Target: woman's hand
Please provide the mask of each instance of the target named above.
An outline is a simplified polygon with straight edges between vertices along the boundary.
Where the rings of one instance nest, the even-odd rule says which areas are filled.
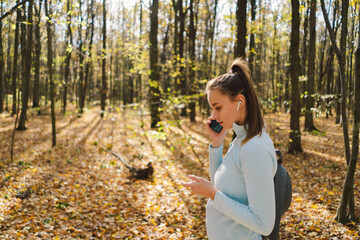
[[[190,187],[192,192],[199,195],[210,198],[213,200],[214,200],[217,190],[211,183],[211,182],[203,178],[192,175],[187,176],[193,181],[190,182],[186,182],[188,183],[182,182],[183,186],[188,187]]]
[[[218,133],[211,129],[209,125],[213,119],[213,118],[211,115],[206,122],[205,124],[206,124],[209,134],[212,140],[212,147],[215,148],[216,148],[222,145],[224,141],[227,132],[224,128]]]

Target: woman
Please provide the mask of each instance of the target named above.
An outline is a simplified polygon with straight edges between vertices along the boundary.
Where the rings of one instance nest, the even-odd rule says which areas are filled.
[[[273,143],[269,136],[264,129],[264,122],[247,63],[239,58],[233,62],[230,72],[211,80],[207,84],[206,89],[209,104],[212,109],[212,115],[206,123],[212,142],[209,148],[209,163],[210,181],[196,176],[188,176],[193,181],[182,184],[186,187],[190,187],[192,192],[209,198],[206,211],[206,220],[207,232],[209,239],[219,240],[242,239],[262,239],[262,235],[269,235],[273,229],[275,218],[275,202],[274,183],[273,179],[277,169],[277,162]],[[232,127],[237,136],[231,144],[227,153],[223,159],[223,144],[226,133]],[[211,120],[217,120],[223,128],[218,134],[209,127]]]

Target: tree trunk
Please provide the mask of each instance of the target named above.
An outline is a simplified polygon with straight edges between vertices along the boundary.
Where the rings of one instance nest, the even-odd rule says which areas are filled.
[[[331,86],[333,75],[333,70],[332,72],[333,66],[333,61],[334,55],[332,47],[330,45],[329,51],[329,55],[327,61],[328,68],[327,73],[327,79],[326,92],[328,96],[327,95],[326,102],[326,117],[328,120],[330,114],[331,116],[332,114],[331,112],[332,108],[332,99],[330,98],[331,90]]]
[[[300,76],[305,76],[307,72],[307,67],[306,63],[308,58],[308,52],[309,54],[308,47],[308,37],[309,29],[308,31],[309,25],[309,20],[310,4],[310,0],[303,1],[303,3],[305,8],[306,8],[303,25],[303,30],[301,54],[300,65]],[[300,90],[299,90],[302,96],[305,96],[306,86],[306,81],[302,81],[298,84],[300,84]],[[303,108],[306,104],[305,98],[301,96],[300,101],[300,108]]]
[[[119,100],[120,101],[121,92],[121,88],[120,73],[121,72],[120,65],[120,58],[118,50],[117,50],[113,53],[115,54],[115,58],[114,62],[115,68],[114,72],[115,76],[115,83],[114,83],[116,86],[116,91],[115,93],[116,99],[115,103],[118,105],[120,105],[116,102]]]
[[[129,81],[128,79],[129,85],[130,101],[132,105],[135,101],[136,103],[136,96],[135,91],[136,93],[136,87],[137,73],[135,72],[130,74],[129,75]],[[134,60],[130,58],[129,60],[130,65],[129,69],[134,69]],[[130,24],[133,26],[137,25],[136,24],[136,18],[133,18],[133,22]],[[133,40],[130,40],[135,42],[135,37],[133,33],[130,37]],[[137,11],[136,13],[137,8],[135,8],[135,10],[134,14],[137,15]],[[135,32],[135,28],[131,31],[134,33]]]
[[[341,97],[342,99],[341,92],[341,78],[340,73],[336,78],[336,91],[338,91],[334,94],[336,94],[335,101],[335,111],[336,113],[335,124],[339,124],[342,123],[341,112]]]
[[[127,71],[128,73],[127,62],[128,62],[126,57],[123,53],[122,55],[122,77],[122,93],[123,105],[126,105],[128,102],[128,94],[127,87],[128,89],[127,82]],[[122,18],[122,46],[124,49],[124,44],[126,40],[125,37],[125,31],[126,33],[125,26],[125,8],[123,5]]]
[[[328,67],[327,74],[327,85],[326,92],[328,96],[326,100],[326,109],[327,107],[326,114],[326,118],[328,118],[330,114],[332,117],[332,109],[333,101],[336,99],[331,99],[329,94],[333,94],[333,90],[334,72],[334,63],[333,65],[334,59],[334,50],[332,45],[329,45],[328,54],[328,58],[327,63]],[[337,12],[338,8],[338,1],[335,1],[335,6],[333,12],[333,19],[332,28],[336,30],[334,35],[336,41],[337,29],[339,28],[335,28]],[[339,105],[337,101],[335,102],[336,106]]]
[[[5,84],[3,84],[4,80],[4,72],[5,66],[4,68],[3,50],[3,46],[2,29],[2,20],[0,20],[0,58],[0,113],[2,113],[4,109],[3,108],[3,102],[4,98],[3,96],[5,92],[3,89],[4,89]],[[1,3],[1,9],[0,14],[3,15],[3,0],[1,0],[0,5]]]
[[[163,41],[162,52],[160,55],[160,65],[159,70],[161,73],[161,81],[162,87],[164,91],[165,95],[164,97],[168,96],[168,94],[170,94],[171,87],[170,82],[169,70],[167,66],[166,66],[168,47],[169,39],[170,25],[170,23],[167,27]]]
[[[299,7],[299,0],[291,0],[292,10],[291,31],[290,54],[290,64],[291,86],[291,108],[290,113],[291,117],[290,122],[290,136],[289,153],[302,152],[301,140],[300,125],[299,123],[300,111],[299,82],[299,77],[300,61],[298,52],[299,50],[299,28],[300,24]]]
[[[288,114],[290,99],[290,85],[289,87],[290,81],[290,69],[288,68],[286,69],[285,80],[285,84],[284,89],[285,87],[284,99],[285,101],[284,106],[285,112],[287,112]]]
[[[13,162],[14,150],[15,135],[16,131],[17,121],[18,123],[19,111],[20,101],[17,102],[16,118],[15,116],[14,127],[12,132],[11,143],[11,147],[10,152],[11,158],[11,162]],[[19,100],[19,95],[20,91],[18,93],[18,98]]]
[[[27,31],[26,30],[26,24],[20,24],[20,31],[21,29],[20,36],[20,57],[21,55],[20,62],[20,68],[19,73],[22,75],[19,75],[19,91],[18,89],[19,93],[20,91],[19,100],[22,107],[22,99],[24,95],[23,90],[24,92],[25,76],[26,54],[26,49],[27,45],[26,38]],[[21,22],[25,22],[27,21],[26,12],[26,6],[25,4],[22,10],[21,21]],[[21,113],[20,112],[19,119],[21,115]]]
[[[91,103],[94,99],[95,97],[95,89],[94,72],[94,66],[92,63],[90,67],[89,80],[89,89],[91,89],[89,95],[90,98],[89,99]]]
[[[346,160],[347,166],[349,167],[351,159],[349,136],[348,135],[348,130],[347,113],[346,115],[347,107],[347,84],[345,75],[346,63],[346,46],[348,30],[348,16],[349,0],[342,0],[341,24],[342,22],[341,30],[340,49],[342,57],[338,57],[339,62],[340,66],[341,76],[341,112],[342,122],[344,137],[345,148]],[[353,183],[352,182],[349,192],[344,193],[340,202],[337,212],[337,221],[344,223],[350,220],[355,220],[354,201]],[[347,212],[348,205],[350,210]],[[345,190],[346,183],[344,186],[344,192]],[[348,176],[353,179],[353,176]]]
[[[49,83],[49,79],[48,76],[45,76],[45,80],[43,81],[45,81],[44,85],[45,83],[44,98],[44,111],[46,111],[48,101],[49,85],[48,87]]]
[[[304,18],[303,29],[303,36],[302,49],[301,54],[302,52],[301,61],[301,70],[300,75],[306,75],[306,62],[309,51],[308,50],[308,30],[309,24],[310,0],[306,0],[306,10]],[[304,3],[305,6],[305,1],[303,1]]]
[[[40,25],[41,16],[41,12],[42,0],[39,0],[39,6],[38,10],[34,4],[34,7],[36,16],[35,25],[35,41],[34,45],[35,51],[35,75],[33,93],[33,101],[32,108],[39,108],[38,112],[40,115],[40,66],[41,46]]]
[[[180,90],[181,96],[185,97],[187,94],[187,83],[185,67],[184,48],[184,39],[185,23],[185,19],[187,11],[187,8],[184,12],[183,7],[183,2],[182,0],[178,0],[179,4],[179,19],[180,23],[179,40],[179,48],[180,68],[180,72],[179,70],[180,76]],[[185,103],[183,108],[181,108],[181,116],[187,116],[186,105]]]
[[[213,73],[214,74],[212,70],[213,66],[213,56],[212,58],[213,54],[214,50],[213,51],[214,41],[215,32],[216,20],[217,14],[218,0],[214,0],[213,7],[212,11],[211,9],[212,15],[212,16],[210,20],[209,36],[210,42],[210,48],[208,65],[209,67],[209,72],[213,77]]]
[[[321,95],[325,94],[324,93],[323,88],[323,78],[326,72],[328,65],[325,66],[325,71],[324,68],[324,63],[325,51],[327,43],[327,32],[325,27],[325,32],[321,35],[324,35],[324,39],[322,41],[321,39],[320,56],[319,62],[320,60],[319,67],[318,75],[317,88],[317,92]]]
[[[355,21],[356,17],[352,17],[351,27],[351,31],[350,36],[348,40],[349,49],[348,56],[348,63],[349,67],[347,69],[347,79],[349,91],[348,98],[349,105],[348,110],[348,116],[350,119],[350,115],[353,104],[354,89],[351,87],[356,85],[353,81],[353,58],[355,47],[355,25],[356,25]],[[357,8],[360,4],[355,4],[353,13],[355,16]]]
[[[151,128],[155,128],[160,120],[160,114],[159,110],[160,104],[159,77],[158,54],[158,42],[157,38],[158,32],[158,10],[159,4],[158,0],[153,0],[152,4],[150,8],[150,34],[149,38],[150,42],[150,68],[151,74],[150,72],[149,87],[149,99],[151,118]]]
[[[45,13],[47,18],[46,25],[47,35],[48,39],[47,43],[48,57],[47,63],[48,69],[48,74],[50,82],[50,90],[51,110],[52,132],[52,146],[56,146],[56,128],[55,109],[55,87],[53,79],[53,54],[52,43],[53,45],[52,37],[53,35],[51,27],[52,27],[52,22],[51,18],[52,18],[51,6],[52,5],[48,4],[48,0],[45,0]]]
[[[206,11],[207,11],[205,27],[205,38],[202,45],[199,49],[203,49],[202,58],[202,69],[200,73],[201,74],[200,78],[205,79],[209,79],[213,76],[212,73],[212,68],[213,62],[212,58],[213,52],[213,45],[215,33],[216,19],[217,14],[218,0],[212,1],[214,2],[208,1],[206,3]],[[208,104],[206,100],[206,97],[203,97],[202,100],[203,105],[205,105],[205,107],[209,112]],[[206,84],[202,84],[204,85],[199,87],[204,89],[205,85]]]
[[[333,47],[331,46],[329,46],[328,53],[327,65],[328,65],[327,73],[327,77],[326,92],[327,94],[331,94],[332,92],[332,85],[334,76],[333,71],[334,53]]]
[[[143,8],[142,0],[140,0],[140,11],[139,16],[140,14],[139,21],[139,26],[140,24],[139,31],[139,38],[140,52],[144,51],[143,50],[142,45],[142,29],[143,15],[143,11],[142,6]],[[142,91],[142,74],[140,73],[138,73],[138,94],[139,102],[142,102],[143,98]],[[166,89],[165,87],[164,89]]]
[[[202,58],[202,64],[203,66],[201,72],[201,78],[205,79],[209,79],[210,78],[209,63],[209,42],[208,44],[209,40],[210,25],[210,11],[211,13],[210,6],[209,8],[207,3],[206,5],[208,7],[207,10],[207,14],[205,26],[205,38],[200,49],[203,49]],[[209,103],[206,103],[206,107],[208,104]],[[204,86],[205,88],[205,83]]]
[[[237,3],[236,15],[237,23],[237,28],[236,41],[234,53],[234,58],[238,57],[242,57],[245,58],[246,56],[245,50],[246,46],[246,36],[247,32],[246,25],[246,19],[247,15],[246,11],[247,7],[247,0],[238,0]]]
[[[339,73],[333,84],[336,88],[336,90],[334,90],[334,94],[336,95],[335,100],[335,114],[336,112],[335,122],[336,124],[340,124],[341,122],[341,79],[340,79],[341,77]],[[340,4],[339,1],[335,1],[335,8],[338,9]],[[337,32],[336,30],[335,37],[336,39]],[[340,9],[339,11],[341,12]],[[335,92],[336,91],[338,92]]]
[[[82,28],[83,21],[82,10],[82,0],[79,0],[79,13],[80,19],[78,27],[78,38],[79,46],[78,44],[79,64],[79,78],[77,90],[79,99],[79,112],[80,114],[83,112],[83,108],[84,106],[82,104],[81,99],[83,99],[83,95],[86,94],[83,92],[84,80],[84,55],[85,53],[83,47]]]
[[[122,91],[123,105],[127,105],[128,103],[128,93],[127,88],[128,90],[127,76],[128,66],[127,68],[128,62],[126,56],[122,55],[122,73],[123,71],[122,77],[123,75],[122,82]]]
[[[354,120],[351,157],[346,176],[343,188],[341,200],[338,207],[336,216],[336,220],[341,223],[345,224],[351,221],[356,221],[358,220],[355,214],[354,193],[354,178],[356,170],[359,150],[359,139],[360,117],[360,38],[358,38],[358,47],[355,53],[355,73],[354,90],[355,98],[353,116]]]
[[[315,126],[314,127],[313,114],[314,102],[315,102],[314,98],[315,88],[315,68],[316,46],[316,0],[311,0],[310,13],[310,32],[309,47],[307,75],[307,95],[306,102],[305,125],[305,130],[310,131],[317,130]]]
[[[71,20],[72,16],[71,9],[71,4],[70,0],[68,0],[67,3],[67,23],[66,42],[67,42],[66,53],[65,65],[64,72],[64,78],[65,84],[64,82],[63,102],[63,109],[62,111],[64,115],[66,113],[67,101],[67,92],[69,84],[71,81],[70,63],[71,59],[72,49],[73,48],[72,43],[73,45],[72,37]]]
[[[111,108],[109,108],[109,112],[111,111],[114,105],[114,98],[113,94],[114,92],[113,75],[112,69],[113,61],[113,57],[114,56],[110,55],[109,71],[110,73],[109,80],[110,84],[109,89],[110,89],[109,94],[109,106],[111,106]],[[113,46],[111,41],[110,45],[110,49],[113,49]]]
[[[255,50],[255,33],[254,35],[255,29],[256,11],[256,0],[250,0],[251,4],[251,29],[250,40],[250,44],[249,49],[250,47],[249,56],[249,65],[251,74],[253,74],[255,61],[254,62],[256,53]]]
[[[278,86],[277,91],[278,101],[279,111],[281,111],[283,102],[284,101],[283,96],[284,85],[283,68],[284,64],[280,56],[280,51],[278,47],[276,57],[277,69],[277,73],[276,73],[278,81]]]
[[[16,114],[17,106],[16,107],[17,95],[17,88],[18,68],[18,58],[19,38],[19,32],[21,17],[21,12],[19,8],[16,11],[17,15],[16,20],[15,37],[14,42],[15,42],[14,47],[14,57],[13,62],[12,81],[12,87],[13,99],[11,115],[12,115]],[[19,0],[17,0],[17,3],[19,3]]]
[[[276,51],[277,47],[276,45],[277,31],[277,27],[278,13],[275,11],[273,15],[274,32],[273,33],[272,52],[270,70],[271,74],[272,90],[272,110],[273,112],[277,112],[277,100],[278,96],[276,94],[276,88],[277,82],[275,76],[275,67]]]
[[[174,50],[174,67],[173,71],[178,71],[178,49],[179,45],[178,40],[179,29],[178,31],[179,15],[179,10],[180,0],[172,0],[172,3],[174,11],[174,46],[173,44]],[[174,94],[177,95],[180,89],[179,78],[177,75],[174,78],[174,85],[175,89]]]
[[[342,56],[342,58],[338,58],[339,62],[341,60],[340,64],[342,68],[340,68],[341,72],[341,95],[342,93],[341,100],[341,114],[343,123],[344,141],[345,142],[349,142],[348,130],[347,115],[346,116],[347,105],[346,100],[347,102],[347,87],[345,75],[346,63],[346,47],[347,37],[348,29],[347,31],[348,23],[348,14],[349,0],[343,0],[342,3],[342,11],[341,13],[342,17],[342,21],[340,45],[340,49]],[[348,146],[345,146],[345,149],[347,165],[349,165],[350,157],[350,148],[348,143]]]
[[[106,75],[106,0],[103,0],[103,37],[102,60],[102,77],[101,96],[101,112],[100,116],[103,117],[104,117],[104,113],[106,104],[107,86]]]
[[[9,107],[9,93],[11,78],[12,71],[11,56],[11,46],[13,38],[12,38],[9,33],[8,37],[8,41],[7,56],[7,67],[6,76],[5,87],[4,87],[6,94],[7,92],[6,101],[6,111],[10,112]],[[11,28],[11,26],[9,23],[9,27],[8,31],[10,32]]]
[[[262,46],[263,40],[263,28],[262,24],[259,24],[258,38],[258,42],[255,47],[255,51],[256,53],[254,63],[255,61],[255,65],[253,67],[254,84],[259,84],[262,80],[261,74],[262,75],[261,67],[262,63],[261,65],[262,57],[261,59],[263,44]],[[261,13],[262,5],[262,0],[258,0],[257,8],[259,9],[258,18],[258,20],[259,22],[263,20],[262,11]],[[262,93],[261,89],[259,89],[258,92],[260,94]]]
[[[90,27],[90,41],[88,47],[88,54],[89,52],[86,62],[85,71],[85,75],[83,85],[81,86],[81,90],[82,94],[80,96],[79,102],[80,112],[82,113],[85,106],[85,102],[89,77],[92,59],[92,49],[94,33],[94,21],[95,15],[93,9],[94,4],[94,0],[92,0],[90,6],[90,10],[88,13],[88,19],[89,19],[91,15],[91,23],[89,27]],[[86,35],[87,36],[88,36],[88,29]]]
[[[189,84],[190,82],[189,94],[191,97],[189,105],[190,114],[189,114],[191,123],[192,122],[196,122],[195,118],[196,116],[196,106],[195,95],[194,97],[195,92],[194,89],[196,89],[195,70],[195,65],[196,57],[195,53],[196,31],[195,24],[194,5],[194,1],[190,0],[190,16],[189,37],[189,54],[190,58],[189,71]]]
[[[343,46],[346,44],[347,24],[348,0],[343,0],[342,4],[342,27],[340,44],[341,48],[339,49],[336,43],[333,29],[331,28],[329,20],[325,10],[325,5],[324,0],[321,0],[321,6],[327,28],[329,32],[333,46],[339,62],[340,71],[341,87],[342,95],[341,100],[341,107],[342,109],[341,114],[343,122],[343,130],[346,162],[349,167],[351,158],[350,153],[350,146],[348,132],[347,117],[346,112],[347,86],[345,83],[345,54],[346,46]],[[351,186],[349,191],[345,191],[345,183],[343,193],[335,218],[338,222],[343,223],[347,223],[349,220],[348,212],[347,211],[349,205],[350,207],[350,215],[354,216],[351,212],[351,206],[353,203],[354,196],[353,193],[353,187]]]
[[[32,26],[32,18],[33,4],[33,0],[29,0],[28,11],[28,18],[27,35],[26,48],[25,52],[26,56],[24,70],[22,90],[22,108],[19,121],[19,124],[17,128],[19,130],[26,130],[25,121],[26,123],[26,115],[28,106],[28,102],[30,89],[31,65],[32,65],[32,44],[33,38],[32,40],[33,35]]]
[[[130,104],[134,103],[134,79],[133,74],[128,74],[128,88],[129,98],[129,102]],[[129,69],[133,69],[134,68],[134,64],[132,59],[128,58],[129,66],[128,70]]]
[[[354,200],[354,190],[353,188],[354,176],[356,169],[358,157],[359,149],[359,140],[360,118],[360,36],[360,22],[359,20],[358,37],[358,44],[357,49],[355,53],[355,69],[354,92],[354,109],[353,114],[354,122],[353,126],[352,147],[352,151],[351,158],[348,171],[349,177],[351,180],[350,184],[352,189],[351,188],[351,193],[352,201]],[[355,221],[356,217],[355,214],[354,203],[350,201],[349,205],[350,219]],[[360,16],[360,7],[359,9],[358,16]]]

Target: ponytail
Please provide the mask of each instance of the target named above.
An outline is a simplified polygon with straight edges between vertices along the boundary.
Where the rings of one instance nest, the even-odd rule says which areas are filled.
[[[253,81],[250,74],[250,70],[246,61],[241,58],[236,58],[232,64],[229,72],[222,75],[209,81],[206,87],[206,92],[217,89],[223,94],[229,96],[230,100],[234,100],[238,94],[242,94],[245,97],[247,114],[245,121],[245,126],[247,131],[247,135],[242,143],[244,144],[252,138],[257,135],[261,135],[262,130],[264,126],[264,123],[259,102],[255,90]]]

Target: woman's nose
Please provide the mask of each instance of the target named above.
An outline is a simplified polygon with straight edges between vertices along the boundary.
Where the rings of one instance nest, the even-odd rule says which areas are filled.
[[[211,113],[212,118],[217,119],[217,115],[213,109]]]

